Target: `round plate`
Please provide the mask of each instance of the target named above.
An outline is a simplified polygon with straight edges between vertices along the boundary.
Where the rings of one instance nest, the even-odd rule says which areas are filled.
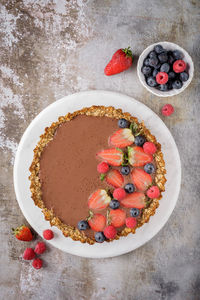
[[[29,188],[30,184],[28,177],[30,174],[29,170],[33,157],[33,150],[39,140],[39,136],[44,132],[45,127],[50,126],[52,122],[56,121],[58,117],[77,110],[94,105],[114,106],[116,108],[120,108],[125,112],[129,112],[140,120],[144,120],[145,124],[161,144],[166,164],[167,176],[166,191],[160,201],[160,205],[155,215],[151,217],[148,223],[137,229],[136,234],[131,234],[109,243],[105,242],[101,244],[95,243],[94,245],[84,244],[80,242],[76,242],[69,238],[64,237],[61,231],[54,226],[55,238],[49,241],[50,244],[66,252],[80,256],[94,258],[112,257],[129,252],[139,247],[144,244],[157,234],[167,221],[171,214],[175,206],[179,193],[181,178],[181,166],[179,154],[173,138],[169,130],[158,116],[151,110],[143,104],[130,97],[116,93],[104,91],[88,91],[75,94],[65,97],[60,100],[55,102],[39,113],[26,130],[19,144],[15,159],[14,168],[14,184],[16,196],[20,207],[25,217],[31,226],[35,229],[38,234],[42,236],[42,231],[50,227],[49,222],[45,220],[40,208],[36,207],[31,197],[31,193]]]

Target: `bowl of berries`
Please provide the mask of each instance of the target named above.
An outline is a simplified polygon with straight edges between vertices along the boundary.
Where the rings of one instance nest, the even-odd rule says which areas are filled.
[[[139,58],[137,66],[137,73],[140,80],[143,85],[147,90],[156,95],[160,97],[167,97],[176,95],[181,93],[190,83],[193,77],[194,69],[193,61],[190,55],[182,48],[176,44],[169,42],[161,42],[150,45],[146,48],[142,53]]]

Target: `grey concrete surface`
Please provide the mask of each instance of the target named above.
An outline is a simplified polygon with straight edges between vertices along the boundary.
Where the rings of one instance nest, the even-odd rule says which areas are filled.
[[[199,157],[200,127],[199,75],[200,55],[200,0],[169,1],[147,0],[73,0],[69,1],[59,0],[25,0],[19,1],[1,0],[0,25],[0,76],[0,190],[0,257],[1,261],[0,276],[0,299],[14,299],[99,300],[200,300],[200,204],[199,193],[200,161]],[[49,104],[68,94],[89,89],[102,89],[121,92],[134,97],[154,110],[164,121],[173,134],[180,152],[183,169],[181,191],[177,205],[171,217],[160,233],[144,246],[131,253],[111,259],[93,260],[71,256],[50,246],[45,257],[45,267],[39,271],[32,269],[29,263],[23,262],[20,257],[25,245],[11,237],[11,228],[24,223],[25,220],[18,206],[14,193],[12,176],[14,155],[21,136],[32,119]],[[136,75],[136,57],[151,43],[164,40],[175,42],[186,49],[192,56],[195,66],[195,75],[191,84],[183,94],[165,100],[152,95],[141,86]],[[106,77],[103,73],[104,66],[116,49],[131,45],[135,56],[133,67],[126,72],[112,77]],[[169,118],[161,117],[160,109],[164,103],[172,103],[176,112]]]

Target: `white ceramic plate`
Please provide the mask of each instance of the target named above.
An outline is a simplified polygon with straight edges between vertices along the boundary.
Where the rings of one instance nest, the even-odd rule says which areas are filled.
[[[151,110],[143,104],[130,97],[116,93],[104,91],[88,91],[75,94],[65,97],[60,100],[55,102],[39,113],[26,130],[19,144],[15,159],[14,168],[14,185],[17,199],[20,207],[25,217],[31,226],[35,229],[38,234],[42,236],[42,231],[50,227],[49,222],[45,220],[43,215],[40,209],[34,205],[29,188],[30,184],[28,179],[30,166],[33,158],[33,151],[39,139],[39,137],[44,131],[45,127],[49,126],[52,122],[56,121],[58,117],[85,107],[96,105],[113,106],[116,108],[122,108],[124,112],[129,112],[140,120],[144,120],[146,125],[157,138],[162,145],[167,172],[167,178],[166,191],[163,195],[155,215],[151,217],[149,223],[136,230],[136,234],[121,238],[117,241],[107,243],[91,245],[76,242],[69,238],[64,237],[62,233],[54,226],[55,238],[49,241],[50,244],[66,252],[80,256],[94,258],[112,257],[129,252],[139,247],[144,244],[157,234],[167,221],[171,214],[175,206],[179,193],[181,178],[181,166],[179,154],[173,138],[170,132],[160,118]]]

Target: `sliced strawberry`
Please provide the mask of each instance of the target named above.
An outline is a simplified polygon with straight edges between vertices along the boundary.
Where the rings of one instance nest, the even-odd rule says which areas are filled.
[[[96,210],[100,210],[105,208],[108,207],[109,203],[110,203],[111,199],[108,195],[106,191],[102,189],[98,189],[91,195],[88,201],[88,205],[90,209]]]
[[[111,225],[115,227],[120,227],[124,225],[125,223],[126,216],[126,212],[124,210],[120,209],[114,209],[116,210],[111,210],[109,216],[109,217],[111,221]]]
[[[132,170],[131,175],[132,180],[136,188],[140,191],[145,191],[152,183],[152,179],[151,175],[147,174],[143,169],[136,168]]]
[[[104,215],[100,214],[94,214],[92,218],[88,221],[89,225],[92,230],[97,232],[99,231],[103,231],[106,225],[106,217]]]
[[[110,170],[108,174],[106,176],[106,182],[110,185],[111,185],[116,188],[118,188],[122,187],[123,183],[124,183],[124,179],[122,175],[118,170],[114,169]]]
[[[131,165],[135,167],[143,166],[148,163],[152,162],[153,158],[153,156],[151,154],[145,153],[142,147],[136,146],[134,147],[128,147],[128,160]]]
[[[127,194],[127,195],[124,199],[120,201],[120,205],[121,205],[128,208],[136,208],[140,209],[145,207],[145,197],[144,193],[139,192],[135,192],[131,194]]]
[[[109,164],[113,166],[120,166],[122,164],[123,160],[123,155],[124,157],[123,151],[119,149],[112,148],[110,149],[103,150],[97,153],[97,156],[104,160],[105,161]]]
[[[110,138],[109,140],[111,145],[117,147],[122,148],[132,145],[134,141],[134,137],[131,130],[127,128],[123,129],[120,129],[113,134]]]

